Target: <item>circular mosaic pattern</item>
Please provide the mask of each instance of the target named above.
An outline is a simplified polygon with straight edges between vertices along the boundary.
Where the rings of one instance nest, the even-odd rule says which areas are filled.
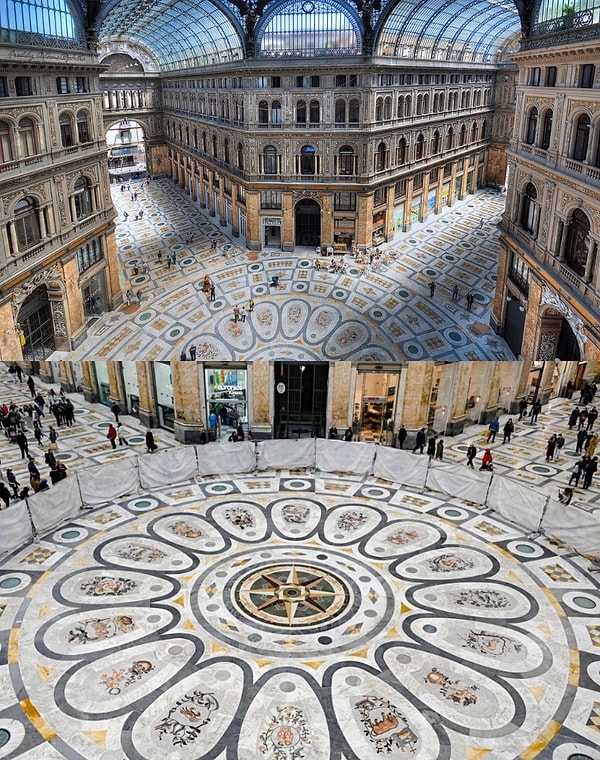
[[[70,524],[42,539],[44,552],[57,543],[64,558],[36,570],[35,594],[9,566],[0,577],[0,603],[7,592],[27,597],[27,605],[12,604],[13,660],[6,682],[14,688],[16,727],[0,721],[0,740],[13,752],[13,738],[27,731],[41,740],[19,705],[31,702],[60,738],[62,753],[97,760],[98,746],[72,737],[95,736],[116,757],[149,760],[229,757],[233,760],[332,760],[412,757],[418,760],[475,756],[484,744],[489,756],[502,760],[531,754],[531,741],[541,750],[573,747],[575,728],[588,718],[576,686],[580,667],[571,655],[574,637],[570,614],[579,626],[597,619],[600,601],[596,580],[573,568],[571,559],[545,547],[539,559],[536,544],[488,512],[481,514],[428,495],[328,478],[271,478],[272,490],[265,489],[265,475],[257,492],[255,478],[201,484],[203,497],[165,505],[149,494],[118,502],[119,526],[103,521],[107,508],[84,513],[86,524],[99,517],[97,535]],[[581,678],[586,689],[600,677],[598,658],[589,658]],[[28,547],[4,564],[44,559],[37,548]],[[559,566],[574,579],[567,589],[548,578]],[[530,699],[552,677],[552,699]],[[594,757],[594,744],[581,737],[576,752]]]

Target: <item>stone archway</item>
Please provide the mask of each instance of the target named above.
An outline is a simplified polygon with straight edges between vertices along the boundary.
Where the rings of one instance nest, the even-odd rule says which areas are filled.
[[[295,241],[296,245],[314,247],[320,245],[321,239],[321,210],[319,205],[316,201],[309,199],[302,199],[296,204],[295,211]]]
[[[55,350],[54,328],[51,303],[46,284],[42,284],[33,290],[24,300],[17,314],[17,321],[21,342],[23,358],[27,360],[44,360]]]
[[[537,355],[538,360],[553,360],[557,358],[566,361],[581,361],[581,351],[577,337],[570,323],[559,310],[552,308],[547,308],[540,315],[540,337]]]

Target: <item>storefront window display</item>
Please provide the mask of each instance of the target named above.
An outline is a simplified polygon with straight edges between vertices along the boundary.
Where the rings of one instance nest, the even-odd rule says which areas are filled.
[[[206,368],[205,373],[205,383],[207,399],[207,416],[209,432],[209,439],[214,440],[228,439],[241,425],[246,434],[248,427],[248,418],[247,414],[248,404],[248,374],[246,369],[235,368]]]
[[[400,377],[399,372],[358,372],[354,404],[354,419],[358,418],[360,425],[360,440],[391,444],[394,424],[395,407],[398,385]]]

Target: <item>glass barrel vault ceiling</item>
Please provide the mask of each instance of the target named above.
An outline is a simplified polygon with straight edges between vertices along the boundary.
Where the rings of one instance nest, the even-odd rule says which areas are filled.
[[[484,62],[492,60],[504,43],[520,29],[520,22],[516,7],[512,0],[391,0],[384,2],[382,10],[373,16],[376,54],[434,60]],[[164,71],[242,59],[244,54],[243,31],[239,10],[226,0],[219,4],[210,0],[109,0],[99,15],[99,39],[119,37],[139,41],[155,52]],[[257,5],[263,8],[262,21],[272,26],[279,10],[283,23],[303,8],[310,8],[313,14],[320,14],[320,6],[327,3],[280,2],[276,1]],[[334,5],[347,7],[348,18],[358,20],[358,9],[354,3],[338,0]],[[260,18],[256,25],[257,37],[266,44],[268,37],[263,37]],[[321,22],[327,30],[332,19],[323,11]],[[297,29],[289,28],[290,44]],[[315,51],[315,55],[323,55],[323,50]]]

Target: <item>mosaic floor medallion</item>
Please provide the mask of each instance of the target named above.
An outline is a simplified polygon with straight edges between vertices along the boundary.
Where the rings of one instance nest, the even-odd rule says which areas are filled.
[[[336,478],[295,479],[263,475],[271,490],[250,496],[244,479],[197,485],[183,503],[169,504],[165,494],[140,495],[102,508],[121,515],[117,525],[99,525],[88,511],[0,563],[0,757],[82,760],[304,760],[426,760],[543,758],[561,760],[579,754],[596,759],[600,708],[600,590],[585,561],[542,539],[535,542],[488,511],[484,515],[469,505],[360,482],[344,481],[345,493],[335,493]],[[296,483],[308,490],[289,490]]]

